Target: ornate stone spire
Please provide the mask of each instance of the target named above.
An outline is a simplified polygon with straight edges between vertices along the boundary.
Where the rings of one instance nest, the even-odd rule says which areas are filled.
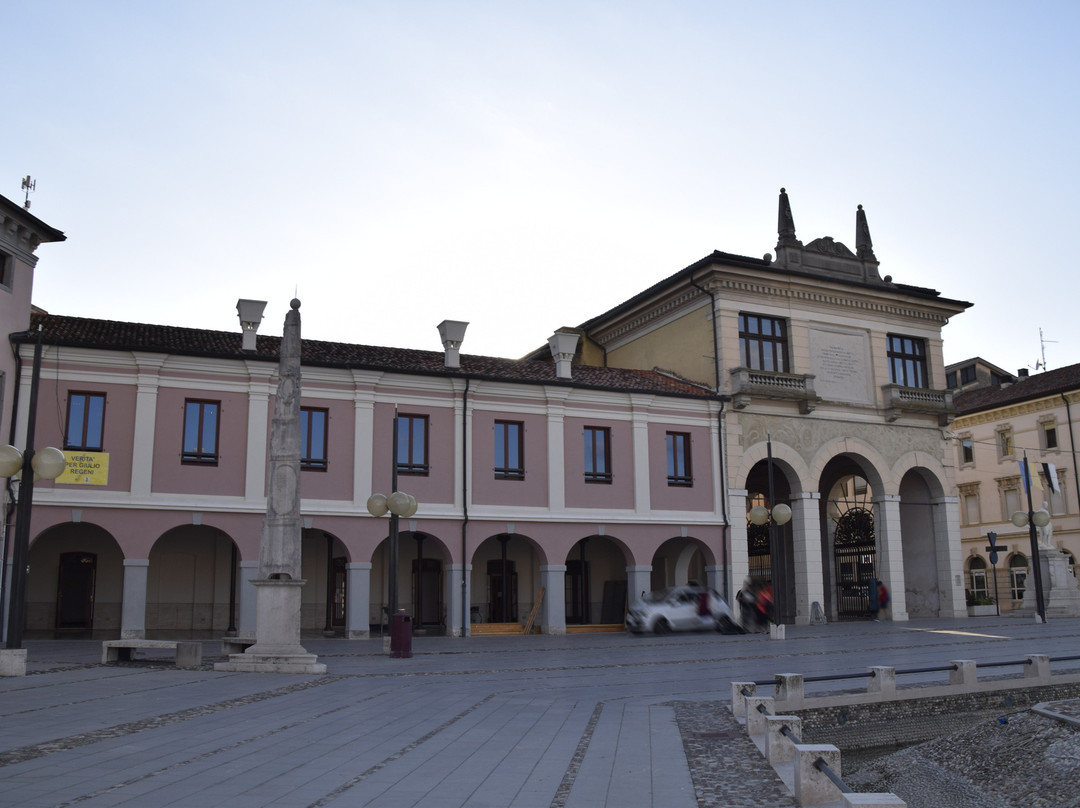
[[[856,254],[859,259],[873,261],[877,261],[874,252],[865,212],[861,204],[857,206],[856,223]]]
[[[785,189],[781,187],[779,201],[778,230],[778,240],[777,247],[802,247],[801,243],[796,237],[795,227],[789,200]]]
[[[267,508],[260,548],[260,577],[266,579],[300,580],[301,564],[300,467],[301,451],[300,420],[301,374],[300,300],[293,299],[285,319],[279,362],[279,380],[271,429],[269,458],[270,469]]]

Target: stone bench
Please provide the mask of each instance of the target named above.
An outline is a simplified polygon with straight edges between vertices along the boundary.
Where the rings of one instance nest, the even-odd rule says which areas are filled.
[[[221,640],[222,655],[226,656],[239,653],[244,653],[246,649],[256,643],[256,639],[249,637],[223,637]]]
[[[133,657],[133,652],[138,649],[157,650],[172,650],[175,654],[175,663],[178,668],[192,669],[201,666],[202,660],[202,642],[191,641],[150,640],[139,639],[102,641],[102,664],[121,661],[131,661]]]

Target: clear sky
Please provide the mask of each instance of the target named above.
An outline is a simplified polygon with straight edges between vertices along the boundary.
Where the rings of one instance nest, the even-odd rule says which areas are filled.
[[[68,234],[67,243],[41,246],[34,301],[53,313],[238,331],[235,303],[241,297],[269,300],[261,333],[278,334],[293,293],[301,297],[305,338],[441,350],[435,326],[444,318],[470,321],[462,352],[517,357],[540,345],[559,326],[579,324],[717,249],[753,257],[775,251],[778,189],[787,187],[800,240],[830,236],[854,248],[856,205],[865,206],[882,274],[975,304],[944,329],[946,362],[978,355],[1012,372],[1041,360],[1040,327],[1049,368],[1080,362],[1077,269],[1067,254],[1077,234],[1079,2],[678,2],[547,0],[543,2],[187,0],[183,2],[2,0],[4,97],[0,131],[0,194],[21,201],[20,179],[29,172],[37,181],[31,212]]]

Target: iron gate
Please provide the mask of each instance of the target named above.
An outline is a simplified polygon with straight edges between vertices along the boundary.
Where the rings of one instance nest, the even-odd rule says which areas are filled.
[[[836,519],[833,548],[837,610],[838,619],[856,619],[869,617],[868,587],[876,577],[876,544],[872,511],[853,506]]]

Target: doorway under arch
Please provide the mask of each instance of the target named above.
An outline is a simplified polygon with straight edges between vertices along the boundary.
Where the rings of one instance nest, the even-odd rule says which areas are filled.
[[[55,525],[36,538],[29,548],[25,634],[29,638],[73,635],[108,638],[117,636],[121,626],[123,587],[123,555],[118,543],[108,531],[94,524],[80,522]]]

